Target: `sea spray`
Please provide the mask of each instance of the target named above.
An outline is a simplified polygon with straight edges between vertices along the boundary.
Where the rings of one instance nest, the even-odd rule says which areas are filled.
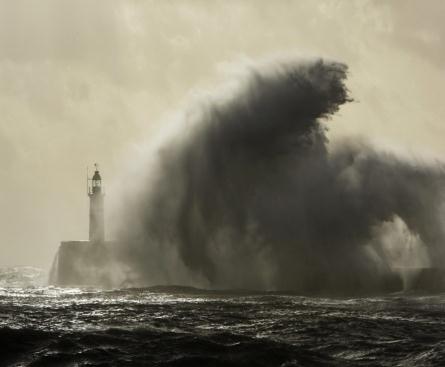
[[[139,186],[120,213],[119,244],[118,255],[124,265],[133,270],[133,278],[137,284],[181,284],[225,288],[283,289],[304,292],[356,293],[394,290],[402,286],[395,279],[393,262],[376,230],[396,216],[425,244],[427,258],[435,266],[443,260],[444,233],[441,219],[445,173],[441,165],[427,165],[401,159],[390,153],[382,152],[358,139],[346,139],[331,145],[327,140],[325,123],[343,104],[351,100],[345,84],[348,68],[342,63],[320,60],[276,62],[272,67],[251,69],[230,97],[213,99],[192,107],[185,116],[177,136],[165,142],[158,150],[155,178],[139,182]]]

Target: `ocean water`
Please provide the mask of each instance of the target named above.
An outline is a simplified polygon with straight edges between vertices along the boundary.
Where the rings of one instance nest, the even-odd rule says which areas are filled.
[[[445,294],[427,295],[394,294],[383,297],[357,298],[334,298],[308,297],[286,294],[235,292],[211,292],[181,287],[164,287],[110,290],[46,287],[42,273],[32,269],[0,272],[0,366],[445,366]]]

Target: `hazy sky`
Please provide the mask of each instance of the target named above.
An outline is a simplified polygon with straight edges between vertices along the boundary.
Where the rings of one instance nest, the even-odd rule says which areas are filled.
[[[247,60],[255,60],[283,53],[330,57],[346,63],[350,66],[349,86],[356,101],[342,109],[331,125],[330,138],[336,139],[344,135],[360,134],[386,146],[416,154],[445,159],[443,86],[445,82],[445,50],[443,46],[445,34],[445,2],[440,0],[416,0],[268,1],[202,1],[28,0],[0,0],[0,266],[29,265],[49,267],[60,240],[86,239],[88,234],[88,200],[85,190],[85,168],[97,161],[101,166],[109,200],[113,199],[112,183],[122,175],[124,168],[166,123],[171,112],[183,108],[184,102],[193,92],[218,85],[227,77],[226,70]]]

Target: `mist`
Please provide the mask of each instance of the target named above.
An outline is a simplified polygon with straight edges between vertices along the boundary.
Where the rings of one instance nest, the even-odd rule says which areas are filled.
[[[0,334],[2,349],[0,365],[208,365],[241,366],[349,365],[444,365],[445,355],[445,233],[445,135],[443,90],[445,83],[445,0],[280,0],[170,0],[0,0]]]
[[[43,0],[38,2],[0,0],[0,191],[0,266],[30,265],[48,269],[62,240],[86,240],[88,232],[88,198],[85,191],[86,166],[99,162],[106,194],[107,238],[114,239],[114,223],[109,216],[113,203],[121,197],[115,187],[127,166],[132,165],[138,154],[162,132],[171,113],[182,109],[182,105],[198,90],[212,89],[226,80],[226,69],[244,60],[256,60],[283,52],[301,55],[319,55],[346,62],[350,67],[349,86],[356,102],[347,104],[334,117],[327,135],[332,141],[358,134],[391,148],[395,147],[421,155],[443,159],[445,152],[443,141],[445,106],[441,98],[445,77],[443,70],[445,54],[442,46],[445,32],[442,16],[445,4],[439,0],[430,0],[428,6],[413,0],[387,2],[362,0],[354,1],[309,0],[274,2],[257,0],[236,2],[219,1],[147,2],[128,0],[99,1]]]
[[[442,219],[444,173],[443,164],[404,159],[375,147],[362,138],[352,137],[330,143],[326,135],[329,121],[342,105],[353,101],[346,87],[347,65],[337,62],[316,59],[280,61],[249,68],[237,87],[189,107],[183,118],[173,129],[176,133],[161,141],[156,149],[155,162],[139,169],[146,172],[134,191],[125,197],[126,205],[120,209],[119,241],[121,245],[119,257],[128,269],[133,285],[184,284],[217,288],[241,288],[275,290],[346,292],[391,290],[392,275],[405,269],[440,265],[444,258]]]

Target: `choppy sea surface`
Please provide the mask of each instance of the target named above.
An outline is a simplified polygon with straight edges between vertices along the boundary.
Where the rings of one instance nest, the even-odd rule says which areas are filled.
[[[0,271],[0,366],[445,366],[445,294],[433,295],[394,294],[383,297],[357,298],[336,298],[306,297],[294,295],[240,292],[210,292],[181,287],[157,287],[153,288],[108,290],[71,288],[59,288],[44,286],[43,276],[36,269]]]

